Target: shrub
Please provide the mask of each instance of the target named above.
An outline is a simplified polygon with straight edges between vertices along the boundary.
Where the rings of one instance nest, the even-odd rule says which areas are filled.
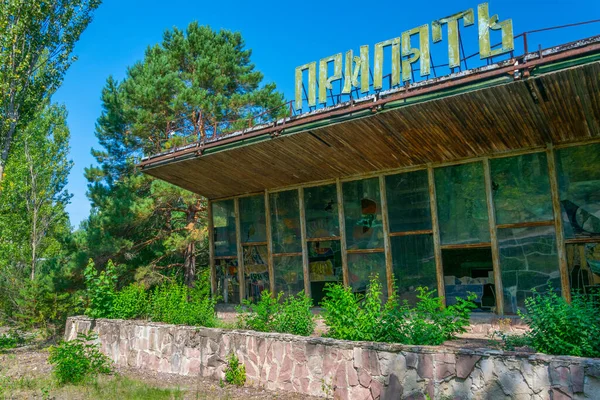
[[[111,318],[126,319],[132,319],[145,317],[147,315],[148,303],[148,295],[142,284],[131,284],[115,294],[112,307]]]
[[[198,284],[193,288],[189,288],[181,283],[169,282],[155,288],[150,297],[149,316],[153,321],[157,321],[174,324],[196,325],[201,326],[212,327],[216,326],[217,322],[216,314],[215,310],[216,300],[210,297],[205,287]]]
[[[246,309],[238,308],[238,322],[240,327],[264,332],[272,332],[289,333],[298,335],[307,336],[313,333],[315,326],[315,322],[314,317],[311,311],[312,301],[303,291],[294,296],[290,296],[282,301],[283,293],[279,293],[276,297],[272,295],[270,291],[266,290],[262,292],[258,301],[255,305],[246,299],[243,303]]]
[[[352,294],[352,289],[339,284],[326,286],[326,297],[321,303],[325,311],[324,320],[329,329],[328,336],[338,339],[384,342],[394,342],[419,345],[438,345],[460,333],[466,331],[471,311],[476,306],[473,302],[475,295],[471,293],[466,300],[460,298],[457,304],[443,308],[441,298],[432,296],[434,292],[422,287],[418,287],[418,301],[415,307],[409,306],[407,302],[399,303],[395,295],[390,296],[384,305],[382,302],[382,287],[375,275],[371,279],[365,296]]]
[[[25,345],[27,341],[20,332],[12,330],[4,334],[0,334],[0,351],[6,350]]]
[[[246,381],[246,376],[245,365],[241,364],[238,358],[232,351],[227,358],[227,362],[228,364],[225,370],[225,381],[230,384],[233,384],[237,386],[243,386]]]
[[[115,295],[117,276],[113,262],[109,260],[105,270],[101,272],[97,271],[92,259],[90,259],[84,271],[84,276],[86,287],[86,293],[88,301],[88,306],[85,311],[85,315],[94,318],[110,318],[112,313],[113,302]]]
[[[50,355],[48,359],[49,363],[54,365],[53,372],[59,384],[77,384],[82,382],[87,379],[94,379],[99,373],[108,374],[112,372],[110,360],[103,354],[99,350],[98,344],[89,342],[96,338],[91,335],[79,335],[77,339],[70,341],[63,341],[58,345],[50,348]]]
[[[537,351],[549,354],[578,356],[585,357],[600,357],[600,296],[598,292],[586,295],[579,293],[573,293],[571,304],[567,303],[565,299],[550,288],[544,295],[534,291],[533,295],[525,300],[526,312],[518,312],[521,317],[529,326],[531,330],[526,335],[530,340],[532,345]]]

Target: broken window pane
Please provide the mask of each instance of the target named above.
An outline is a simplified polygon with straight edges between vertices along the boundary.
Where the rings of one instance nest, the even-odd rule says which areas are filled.
[[[337,201],[337,189],[335,184],[313,187],[304,189],[307,238],[322,238],[335,236],[339,236],[339,221]]]
[[[309,272],[313,302],[316,306],[321,301],[324,295],[324,289],[327,283],[343,281],[343,274],[342,270],[340,240],[333,240],[329,241],[308,242]]]
[[[232,256],[236,255],[236,237],[235,220],[234,199],[211,203],[212,204],[214,231],[214,236],[215,256]]]
[[[442,244],[453,244],[486,243],[490,242],[487,205],[482,162],[471,163],[436,169],[435,174],[435,182],[441,240]]]
[[[561,285],[556,246],[555,232],[553,226],[499,229],[498,234],[502,282],[504,294],[505,313],[515,313],[519,310],[524,310],[524,304],[525,298],[531,295],[532,288],[541,293],[548,291],[548,283],[552,286],[553,290],[560,292]]]
[[[243,243],[258,242],[265,242],[266,240],[265,200],[264,195],[256,195],[258,196],[243,197],[239,199],[240,214],[241,242]]]
[[[556,151],[557,163],[557,172],[564,230],[566,238],[580,238],[600,236],[600,143],[566,148]]]
[[[435,262],[433,244],[433,238],[431,234],[423,235],[412,235],[392,237],[391,242],[394,277],[396,284],[400,301],[407,300],[412,305],[416,304],[417,287],[421,286],[426,287],[431,290],[437,289],[436,267]]]
[[[216,259],[215,264],[216,270],[217,294],[220,298],[220,301],[225,303],[240,304],[239,293],[238,264],[237,259]]]
[[[369,179],[346,182],[343,185],[343,193],[347,248],[350,249],[370,249],[383,247],[383,238],[382,219],[380,202],[379,181],[378,177]]]
[[[270,201],[271,222],[272,228],[273,253],[292,253],[301,252],[301,237],[299,212],[298,191],[295,190],[286,191],[273,193],[269,195]]]
[[[302,258],[301,256],[279,256],[274,258],[274,269],[275,289],[276,293],[283,292],[285,296],[295,295],[304,290],[304,280]]]
[[[402,232],[432,229],[429,193],[428,178],[427,170],[418,171],[394,175],[390,175],[386,177],[386,193],[387,197],[390,232]]]
[[[267,246],[245,246],[243,249],[244,271],[245,279],[245,290],[246,298],[251,301],[254,302],[258,300],[262,291],[270,289],[269,282]]]
[[[504,224],[537,221],[553,220],[553,216],[547,161],[545,152],[540,152],[513,157],[509,157],[490,160],[493,196],[497,223]]]
[[[578,244],[568,244],[566,247],[566,255],[569,272],[570,285],[571,289],[577,291],[588,294],[591,293],[600,286],[600,243],[582,243]]]
[[[376,274],[381,285],[384,294],[384,298],[387,297],[387,283],[385,263],[385,256],[383,252],[381,253],[364,253],[358,254],[356,253],[348,254],[349,283],[355,293],[365,294],[371,277]]]

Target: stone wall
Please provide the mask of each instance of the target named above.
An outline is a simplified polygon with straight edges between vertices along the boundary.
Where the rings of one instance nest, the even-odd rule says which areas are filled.
[[[78,332],[86,333],[92,330],[97,333],[103,352],[119,365],[143,368],[153,371],[223,379],[227,355],[233,350],[245,365],[249,383],[272,389],[284,390],[319,396],[343,399],[424,399],[426,394],[432,399],[543,399],[600,398],[600,359],[549,356],[538,354],[522,354],[486,349],[457,349],[440,346],[409,346],[364,342],[353,342],[314,337],[301,337],[292,335],[178,326],[140,321],[94,320],[82,317],[72,317],[67,322],[65,336],[67,340],[75,338]]]

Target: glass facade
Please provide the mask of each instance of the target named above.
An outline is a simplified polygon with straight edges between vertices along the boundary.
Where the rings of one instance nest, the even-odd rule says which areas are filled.
[[[379,178],[372,178],[368,179],[346,182],[343,185],[343,200],[345,219],[347,249],[374,249],[383,247],[383,227],[381,209]]]
[[[235,215],[234,204],[234,199],[212,203],[213,210],[214,238],[215,256],[235,256],[237,252],[236,241]]]
[[[271,221],[273,250],[273,254],[286,253],[297,253],[302,251],[298,190],[291,190],[269,194],[270,202]]]
[[[490,241],[488,215],[483,168],[482,163],[477,162],[435,169],[435,181],[441,244],[461,244],[484,243]]]
[[[303,188],[305,222],[301,220],[298,189],[269,193],[269,209],[265,210],[264,194],[239,198],[239,217],[240,237],[236,237],[236,217],[233,199],[212,202],[214,252],[217,292],[223,302],[239,303],[242,290],[248,300],[255,301],[262,291],[271,288],[288,296],[309,288],[316,306],[323,299],[325,285],[347,281],[355,293],[365,293],[371,277],[377,275],[387,296],[388,282],[393,281],[400,299],[415,305],[418,286],[436,290],[440,283],[445,287],[447,304],[453,304],[469,292],[476,292],[478,308],[484,311],[496,311],[501,304],[505,313],[512,314],[523,309],[526,299],[533,291],[562,290],[567,286],[587,292],[600,286],[600,143],[554,150],[552,160],[546,151],[489,160],[490,188],[486,188],[484,173],[487,164],[481,161],[433,169],[434,182],[430,182],[427,169],[384,176],[383,180],[387,202],[387,214],[383,208],[379,177],[342,182],[343,211],[338,209],[338,186],[334,184]],[[556,178],[562,213],[568,282],[561,282],[550,180]],[[493,263],[487,193],[494,208],[498,241],[499,265]],[[434,249],[434,230],[431,204],[436,205],[440,242],[438,249]],[[389,234],[389,254],[393,276],[387,276],[384,245]],[[239,275],[237,245],[243,250],[243,276]],[[437,276],[435,251],[442,255],[439,261],[443,272]],[[273,276],[269,270],[269,244],[273,250]],[[435,198],[430,198],[430,183],[435,186]],[[550,160],[555,161],[556,177],[551,176],[553,169]],[[384,232],[384,218],[388,221],[389,232]],[[268,227],[273,241],[267,245]],[[267,212],[270,216],[270,227],[266,226]],[[307,233],[302,236],[302,221]],[[345,225],[344,232],[339,229],[342,221]]]

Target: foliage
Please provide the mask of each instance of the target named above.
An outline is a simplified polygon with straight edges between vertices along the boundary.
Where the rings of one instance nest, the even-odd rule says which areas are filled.
[[[549,287],[549,290],[542,294],[535,291],[531,297],[526,298],[525,302],[526,312],[518,312],[523,321],[529,325],[530,330],[526,335],[532,345],[537,351],[549,354],[566,355],[585,357],[600,357],[600,293],[596,292],[589,294],[573,293],[571,304]]]
[[[415,307],[411,307],[407,302],[401,303],[393,295],[382,305],[382,288],[377,276],[372,276],[365,296],[355,295],[351,288],[338,284],[326,286],[326,298],[321,303],[325,311],[324,320],[329,329],[328,336],[338,339],[384,342],[394,342],[419,345],[437,345],[454,337],[456,333],[463,332],[468,325],[471,311],[475,306],[473,293],[465,300],[460,298],[457,304],[442,308],[442,298],[432,297],[434,292],[424,288],[418,288],[418,301]]]
[[[18,139],[19,128],[26,126],[48,98],[54,93],[61,83],[65,73],[75,58],[71,56],[74,47],[80,36],[91,20],[93,12],[100,4],[100,0],[67,0],[43,2],[37,1],[5,0],[0,3],[0,78],[0,120],[0,182],[4,177],[4,169],[13,139]]]
[[[216,300],[207,295],[205,290],[198,282],[193,288],[189,288],[185,285],[173,282],[170,282],[156,287],[151,295],[151,301],[149,307],[149,315],[152,320],[162,322],[173,324],[194,325],[198,326],[213,327],[217,326],[217,321],[215,309]]]
[[[117,279],[115,267],[110,259],[105,270],[100,272],[96,269],[93,260],[90,259],[84,272],[84,276],[86,284],[86,291],[88,302],[88,306],[85,311],[85,315],[94,318],[110,318],[112,315]]]
[[[275,91],[273,84],[262,85],[262,76],[250,61],[251,51],[246,49],[241,34],[224,30],[218,32],[194,22],[184,31],[177,29],[166,31],[162,42],[147,49],[144,59],[128,69],[125,79],[119,83],[110,76],[102,93],[102,113],[98,119],[96,135],[103,149],[92,151],[98,166],[85,169],[89,185],[88,196],[92,205],[91,215],[83,225],[84,237],[81,251],[101,265],[110,259],[128,268],[123,273],[125,282],[138,281],[150,287],[162,281],[163,276],[183,275],[185,284],[192,287],[197,265],[208,265],[208,246],[205,199],[190,192],[140,173],[134,165],[144,153],[150,154],[182,143],[180,134],[190,134],[193,140],[211,135],[215,120],[231,120],[262,112],[282,103],[282,95]]]
[[[314,317],[311,311],[312,303],[312,299],[301,292],[294,296],[290,296],[282,301],[283,293],[273,296],[267,289],[261,293],[260,299],[254,304],[247,300],[242,301],[246,309],[238,306],[238,323],[240,327],[265,332],[272,332],[289,333],[298,335],[307,336],[313,333],[315,326],[315,322]]]
[[[0,334],[0,351],[22,346],[26,343],[26,338],[18,331],[12,330],[4,334]]]
[[[525,347],[533,347],[531,339],[528,335],[512,335],[505,332],[499,331],[495,331],[492,337],[498,336],[502,342],[502,346],[505,350],[512,351],[518,348]]]
[[[112,306],[111,318],[122,319],[129,319],[142,318],[147,315],[149,297],[143,285],[135,283],[124,288],[115,294]]]
[[[227,366],[225,370],[225,381],[230,384],[238,386],[244,386],[246,380],[246,376],[245,365],[240,362],[236,355],[233,352],[228,355],[227,360]]]
[[[69,341],[64,341],[57,345],[50,348],[50,355],[48,359],[49,363],[54,365],[53,372],[59,384],[78,384],[89,378],[94,378],[99,374],[108,374],[112,372],[110,360],[105,355],[100,352],[98,344],[91,342],[96,338],[90,335],[79,335],[76,339]]]

